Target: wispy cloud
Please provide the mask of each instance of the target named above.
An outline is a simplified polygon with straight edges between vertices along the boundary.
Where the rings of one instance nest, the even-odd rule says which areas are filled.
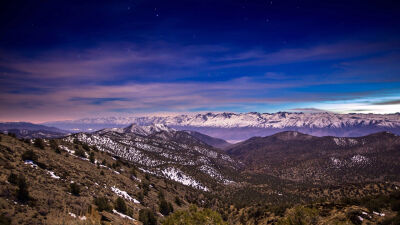
[[[373,103],[373,105],[398,105],[400,104],[400,100],[392,100],[388,101],[384,101],[378,102]]]
[[[162,111],[173,112],[184,112],[198,110],[220,110],[229,109],[233,111],[266,111],[287,110],[308,112],[329,110],[356,111],[360,109],[337,103],[345,101],[354,101],[370,95],[378,96],[389,88],[397,89],[399,80],[397,63],[398,53],[377,54],[388,49],[394,43],[342,43],[281,50],[274,52],[266,52],[260,49],[240,52],[236,49],[224,46],[186,46],[157,43],[152,46],[137,46],[130,44],[104,45],[89,49],[64,51],[58,50],[41,53],[29,57],[11,53],[0,52],[0,104],[7,105],[0,110],[0,120],[20,120],[43,121],[83,117],[113,113],[138,113]],[[340,59],[334,61],[333,70],[321,74],[316,72],[299,75],[295,71],[285,72],[286,67],[270,70],[268,65],[327,60]],[[221,67],[232,68],[243,66],[257,66],[266,65],[257,75],[242,69],[226,70]],[[323,108],[316,104],[336,100],[336,108],[326,103]],[[353,82],[363,83],[376,82],[377,85],[352,85]],[[213,79],[215,74],[227,74],[221,79]],[[353,60],[347,58],[364,56]],[[238,72],[234,77],[228,73]],[[378,85],[386,81],[389,85]],[[211,79],[197,79],[206,77]]]

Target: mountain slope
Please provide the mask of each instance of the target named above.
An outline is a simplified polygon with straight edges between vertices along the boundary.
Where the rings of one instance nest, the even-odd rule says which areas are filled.
[[[388,131],[396,134],[400,134],[400,114],[346,114],[324,113],[297,113],[279,112],[277,113],[208,113],[192,115],[167,116],[127,117],[115,117],[84,119],[73,121],[65,121],[46,123],[48,125],[59,127],[65,129],[78,128],[82,130],[103,128],[108,127],[122,127],[132,123],[136,123],[140,125],[146,125],[154,123],[165,124],[176,129],[197,131],[210,136],[227,140],[244,140],[256,136],[264,136],[285,131],[297,131],[317,136],[362,136],[377,132]]]
[[[209,145],[220,149],[223,149],[228,147],[232,145],[226,141],[222,139],[216,138],[203,134],[199,132],[193,131],[184,131],[190,134],[192,136]]]
[[[400,137],[390,133],[384,132],[356,138],[330,137],[317,137],[297,132],[282,132],[271,136],[263,137],[255,137],[242,142],[228,148],[226,152],[235,159],[243,162],[247,171],[254,171],[288,180],[315,183],[333,183],[337,184],[342,183],[391,180],[400,181]]]
[[[133,124],[125,128],[120,128],[106,129],[91,133],[78,133],[64,139],[72,143],[76,140],[91,145],[97,146],[99,150],[107,152],[134,163],[144,171],[160,176],[177,181],[190,186],[203,190],[209,190],[209,187],[214,185],[231,183],[235,176],[239,164],[233,160],[223,152],[204,143],[192,136],[187,132],[179,131],[157,124],[146,126],[140,126]]]
[[[43,149],[37,148],[30,144],[0,133],[0,224],[9,224],[5,221],[10,220],[12,224],[109,224],[143,224],[139,221],[139,211],[146,209],[153,213],[159,221],[163,219],[159,205],[161,192],[164,199],[176,210],[188,208],[190,203],[197,204],[208,201],[199,190],[171,181],[141,172],[128,162],[121,159],[116,160],[113,156],[96,150],[94,146],[87,147],[79,143],[74,144],[58,139],[54,149],[47,140]],[[126,212],[117,211],[117,200],[120,196],[126,205]],[[93,155],[93,163],[88,158],[79,156],[78,151],[82,151],[87,155]],[[100,197],[103,201],[95,202]],[[24,180],[23,186],[20,179]],[[19,191],[23,187],[24,192]]]

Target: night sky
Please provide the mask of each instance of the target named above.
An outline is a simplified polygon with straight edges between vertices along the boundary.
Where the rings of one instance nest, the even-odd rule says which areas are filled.
[[[14,1],[0,2],[0,121],[24,121],[39,122],[111,115],[185,113],[209,111],[250,112],[304,111],[309,112],[329,111],[341,113],[389,113],[400,112],[400,1],[365,0],[307,1],[302,0],[244,1],[207,0],[191,1],[56,1],[52,0],[24,1]]]

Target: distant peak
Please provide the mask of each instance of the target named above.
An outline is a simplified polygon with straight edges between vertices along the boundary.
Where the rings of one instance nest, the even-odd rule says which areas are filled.
[[[160,124],[154,123],[150,125],[142,126],[141,126],[134,123],[129,126],[123,129],[124,133],[133,133],[146,136],[149,135],[159,132],[163,131],[170,132],[174,131],[174,129],[168,127],[164,124]]]

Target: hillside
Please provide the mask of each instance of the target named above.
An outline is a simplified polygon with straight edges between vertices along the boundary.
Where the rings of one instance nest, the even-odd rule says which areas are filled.
[[[0,134],[0,209],[0,220],[2,224],[141,224],[141,220],[148,224],[175,224],[179,221],[197,221],[196,224],[204,224],[207,220],[211,224],[286,224],[291,220],[298,220],[307,225],[311,220],[315,224],[358,224],[362,222],[375,224],[384,220],[389,222],[384,224],[395,224],[397,198],[400,205],[400,194],[395,194],[399,187],[399,182],[365,182],[358,185],[354,184],[328,186],[306,185],[300,182],[289,182],[279,178],[267,175],[259,176],[254,173],[250,174],[242,168],[243,178],[238,177],[237,185],[229,185],[217,182],[206,190],[182,181],[183,175],[167,176],[156,174],[140,168],[140,164],[121,158],[100,146],[89,145],[76,139],[34,140],[24,140]],[[312,140],[316,138],[307,135],[284,133],[272,137],[277,141],[292,141],[306,138]],[[141,138],[158,136],[169,140],[178,138],[179,134],[168,130],[176,135],[169,136],[162,132],[149,133]],[[388,135],[387,139],[382,139],[381,133],[371,137],[386,142],[394,137]],[[317,196],[318,192],[334,198],[323,200]],[[135,126],[121,132],[137,130]],[[165,218],[172,210],[176,212]]]
[[[208,190],[213,186],[223,184],[234,183],[238,176],[239,163],[231,159],[226,153],[207,144],[199,140],[187,132],[175,130],[160,124],[155,124],[147,126],[140,126],[133,124],[124,128],[105,129],[91,133],[80,133],[72,135],[63,140],[73,143],[75,139],[86,144],[98,146],[99,150],[104,151],[129,161],[136,165],[143,171],[161,176],[204,190]]]
[[[231,157],[244,163],[246,170],[265,174],[281,178],[287,180],[304,182],[305,181],[316,184],[327,183],[335,184],[374,181],[384,181],[388,180],[395,181],[400,181],[400,137],[390,133],[384,132],[374,134],[362,137],[351,138],[335,137],[317,137],[297,132],[283,132],[271,136],[263,137],[255,137],[230,147],[226,151]]]
[[[34,144],[24,142],[12,137],[0,134],[0,184],[0,194],[1,222],[5,218],[11,219],[13,224],[100,224],[100,222],[107,224],[139,224],[139,210],[148,209],[159,219],[163,217],[160,213],[160,203],[163,199],[176,210],[188,208],[190,203],[200,204],[206,199],[202,191],[140,171],[135,166],[128,162],[114,157],[102,151],[98,151],[96,147],[78,143],[71,143],[60,140],[44,142],[43,149],[35,147]],[[123,213],[112,210],[117,208],[116,201],[121,196],[127,208]],[[19,190],[21,189],[20,181],[23,177],[27,193],[21,197]],[[96,203],[96,199],[100,199],[100,203]],[[110,206],[103,210],[106,205]]]

